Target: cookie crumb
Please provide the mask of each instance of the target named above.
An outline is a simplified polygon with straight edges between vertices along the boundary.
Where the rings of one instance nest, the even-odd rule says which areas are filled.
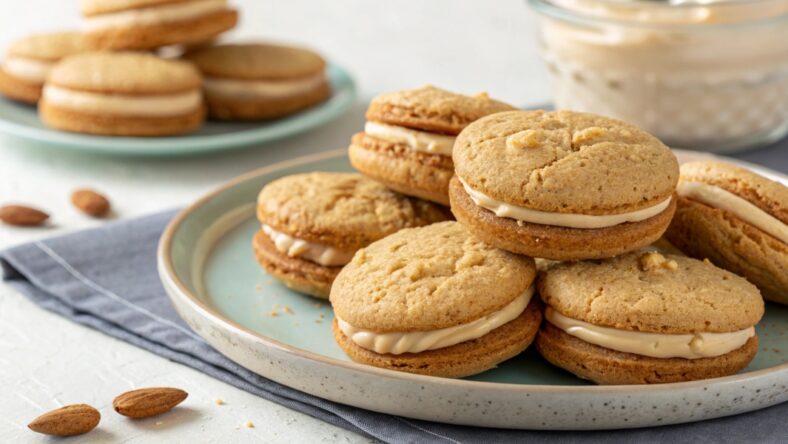
[[[285,313],[293,315],[294,313],[295,312],[288,307],[290,306],[285,306],[284,305],[283,310]]]
[[[311,305],[313,306],[312,307],[316,308],[320,308],[323,306],[319,303],[315,303]]]
[[[640,256],[640,265],[642,271],[655,271],[664,269],[665,270],[674,271],[679,267],[675,260],[665,258],[663,255],[657,252],[647,252]]]
[[[482,91],[477,93],[474,95],[474,98],[483,99],[489,99],[489,93],[486,91]]]
[[[220,398],[218,398],[215,400],[215,404],[219,406],[224,405],[226,404],[224,400]]]
[[[537,148],[542,145],[542,141],[541,132],[537,130],[529,129],[527,130],[521,131],[511,135],[506,139],[506,147],[510,149]]]
[[[277,317],[279,315],[278,312],[274,311],[272,311],[268,314],[272,317]]]
[[[708,258],[704,258],[703,261],[703,263],[709,265],[713,265],[709,259]]]
[[[252,421],[251,420],[247,420],[244,425],[247,428],[253,428],[255,427]]]
[[[318,320],[313,321],[317,324],[322,324],[322,322],[319,318]]]

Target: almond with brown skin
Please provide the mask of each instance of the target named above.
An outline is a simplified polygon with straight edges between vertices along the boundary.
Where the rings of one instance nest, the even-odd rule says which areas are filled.
[[[99,423],[100,419],[100,415],[99,411],[87,404],[75,404],[62,407],[44,414],[33,420],[28,426],[32,430],[39,433],[56,436],[71,436],[83,434],[88,432],[95,428]]]
[[[174,388],[158,387],[135,390],[123,393],[114,399],[113,404],[115,411],[122,415],[132,418],[145,418],[158,415],[167,412],[187,398],[188,393],[182,390]]]
[[[0,221],[7,224],[21,226],[35,226],[43,224],[49,217],[47,213],[31,207],[20,205],[7,205],[0,208]]]
[[[90,189],[80,189],[75,191],[74,191],[71,197],[72,204],[83,212],[93,217],[97,217],[98,218],[106,216],[110,211],[111,205],[109,201],[106,197],[94,190]]]

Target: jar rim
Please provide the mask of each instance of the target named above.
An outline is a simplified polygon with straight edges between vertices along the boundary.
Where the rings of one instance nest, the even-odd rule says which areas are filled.
[[[596,15],[583,11],[573,10],[557,4],[555,0],[525,0],[539,14],[563,21],[592,25],[603,23],[608,24],[649,29],[663,29],[692,31],[713,30],[759,26],[777,25],[784,22],[788,23],[788,12],[772,16],[742,21],[721,23],[682,23],[648,22],[640,20],[610,17]],[[646,6],[650,8],[666,10],[669,8],[674,10],[700,8],[726,8],[748,4],[756,8],[758,4],[773,3],[777,0],[731,0],[721,3],[708,3],[696,0],[675,4],[650,0],[594,0],[599,3],[627,7],[633,7]]]

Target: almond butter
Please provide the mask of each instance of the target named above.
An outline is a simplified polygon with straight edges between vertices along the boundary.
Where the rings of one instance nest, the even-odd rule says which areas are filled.
[[[21,226],[35,226],[43,224],[49,217],[47,213],[31,207],[20,205],[7,205],[0,208],[0,221],[7,224]]]
[[[56,436],[70,436],[83,434],[88,432],[95,428],[100,422],[100,412],[88,404],[72,404],[48,412],[34,419],[28,426],[32,430],[39,433]]]
[[[187,398],[188,393],[182,390],[175,388],[156,387],[135,390],[123,393],[114,399],[113,404],[115,411],[122,415],[132,418],[145,418],[158,415],[167,412]]]
[[[106,216],[110,211],[111,205],[109,201],[106,197],[94,190],[88,189],[81,189],[73,192],[71,199],[72,204],[81,211],[93,217],[97,217],[98,218]]]

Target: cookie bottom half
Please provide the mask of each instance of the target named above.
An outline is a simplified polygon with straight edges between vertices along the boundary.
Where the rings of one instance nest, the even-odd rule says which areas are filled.
[[[459,222],[480,239],[501,249],[534,257],[556,260],[576,260],[608,258],[639,249],[657,240],[667,228],[676,209],[676,196],[664,211],[646,220],[633,223],[625,223],[610,227],[594,229],[580,229],[522,222],[511,218],[498,217],[492,212],[476,205],[464,189],[458,178],[453,178],[450,184],[449,191],[452,211]]]
[[[756,354],[758,346],[757,336],[750,338],[741,348],[717,357],[695,359],[673,358],[656,358],[616,351],[592,344],[570,335],[547,322],[538,333],[535,345],[539,353],[549,362],[570,372],[581,378],[593,381],[598,384],[647,384],[679,382],[715,378],[734,374],[746,367]]]
[[[350,340],[339,328],[336,319],[333,324],[333,333],[338,344],[353,361],[378,367],[405,372],[444,377],[458,378],[477,374],[495,367],[496,365],[521,353],[532,343],[540,325],[542,316],[539,302],[532,301],[520,316],[485,335],[479,338],[443,348],[416,353],[390,354],[380,354],[361,347]]]
[[[26,82],[7,73],[0,66],[0,94],[14,100],[30,104],[36,104],[40,99],[42,92],[42,85]]]

